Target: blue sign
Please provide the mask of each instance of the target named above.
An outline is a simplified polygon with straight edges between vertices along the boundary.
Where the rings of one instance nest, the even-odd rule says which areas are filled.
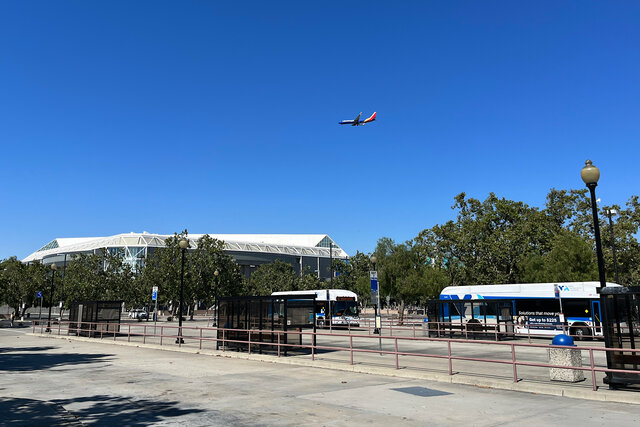
[[[378,283],[377,279],[371,279],[371,291],[374,292],[378,291]]]
[[[155,292],[152,292],[152,299],[153,301],[157,300],[157,292],[153,291]]]
[[[38,291],[37,294],[37,298],[42,298],[42,292]]]

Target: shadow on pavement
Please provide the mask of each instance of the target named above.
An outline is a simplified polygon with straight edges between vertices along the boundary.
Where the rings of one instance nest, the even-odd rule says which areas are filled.
[[[27,352],[46,351],[57,348],[59,347],[47,346],[42,346],[40,347],[12,347],[0,348],[0,354],[4,353],[15,352]]]
[[[23,371],[33,371],[68,365],[75,365],[104,362],[109,360],[110,354],[82,354],[76,353],[72,354],[68,353],[28,353],[24,352],[16,353],[12,351],[43,351],[51,348],[45,347],[30,347],[32,348],[4,349],[4,354],[0,354],[0,372]]]
[[[158,402],[144,399],[132,400],[128,398],[104,395],[44,401],[16,398],[0,398],[0,425],[45,425],[49,426],[66,425],[81,425],[86,424],[112,426],[116,425],[131,426],[140,426],[162,421],[167,421],[171,418],[195,413],[204,412],[199,409],[182,409],[177,406],[177,402],[173,401]],[[80,406],[79,410],[73,407]]]

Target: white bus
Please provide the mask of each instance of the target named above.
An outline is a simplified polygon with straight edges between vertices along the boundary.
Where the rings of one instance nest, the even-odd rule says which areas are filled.
[[[569,334],[580,338],[584,336],[603,336],[600,300],[597,291],[600,282],[566,282],[564,283],[511,284],[468,286],[454,286],[446,287],[440,294],[440,300],[473,300],[492,299],[509,300],[513,306],[515,333],[525,334],[530,332],[535,334],[556,335],[567,329]],[[616,287],[621,285],[607,282],[607,286]],[[466,313],[454,313],[461,317],[467,317]],[[471,319],[478,318],[472,314]]]
[[[316,295],[316,325],[321,328],[330,326],[355,327],[359,327],[359,312],[356,293],[347,290],[335,289],[324,289],[322,290],[289,291],[273,292],[271,296],[281,296],[312,295]]]

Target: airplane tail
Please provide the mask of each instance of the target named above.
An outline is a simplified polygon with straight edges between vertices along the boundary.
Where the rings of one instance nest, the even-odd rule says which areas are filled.
[[[364,121],[366,123],[371,122],[376,120],[376,118],[377,112],[374,112],[371,116]]]

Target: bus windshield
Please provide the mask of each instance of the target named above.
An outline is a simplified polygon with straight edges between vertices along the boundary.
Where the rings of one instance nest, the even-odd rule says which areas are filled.
[[[333,309],[334,307],[333,314],[335,316],[358,316],[358,307],[356,301],[337,301],[333,303]]]

